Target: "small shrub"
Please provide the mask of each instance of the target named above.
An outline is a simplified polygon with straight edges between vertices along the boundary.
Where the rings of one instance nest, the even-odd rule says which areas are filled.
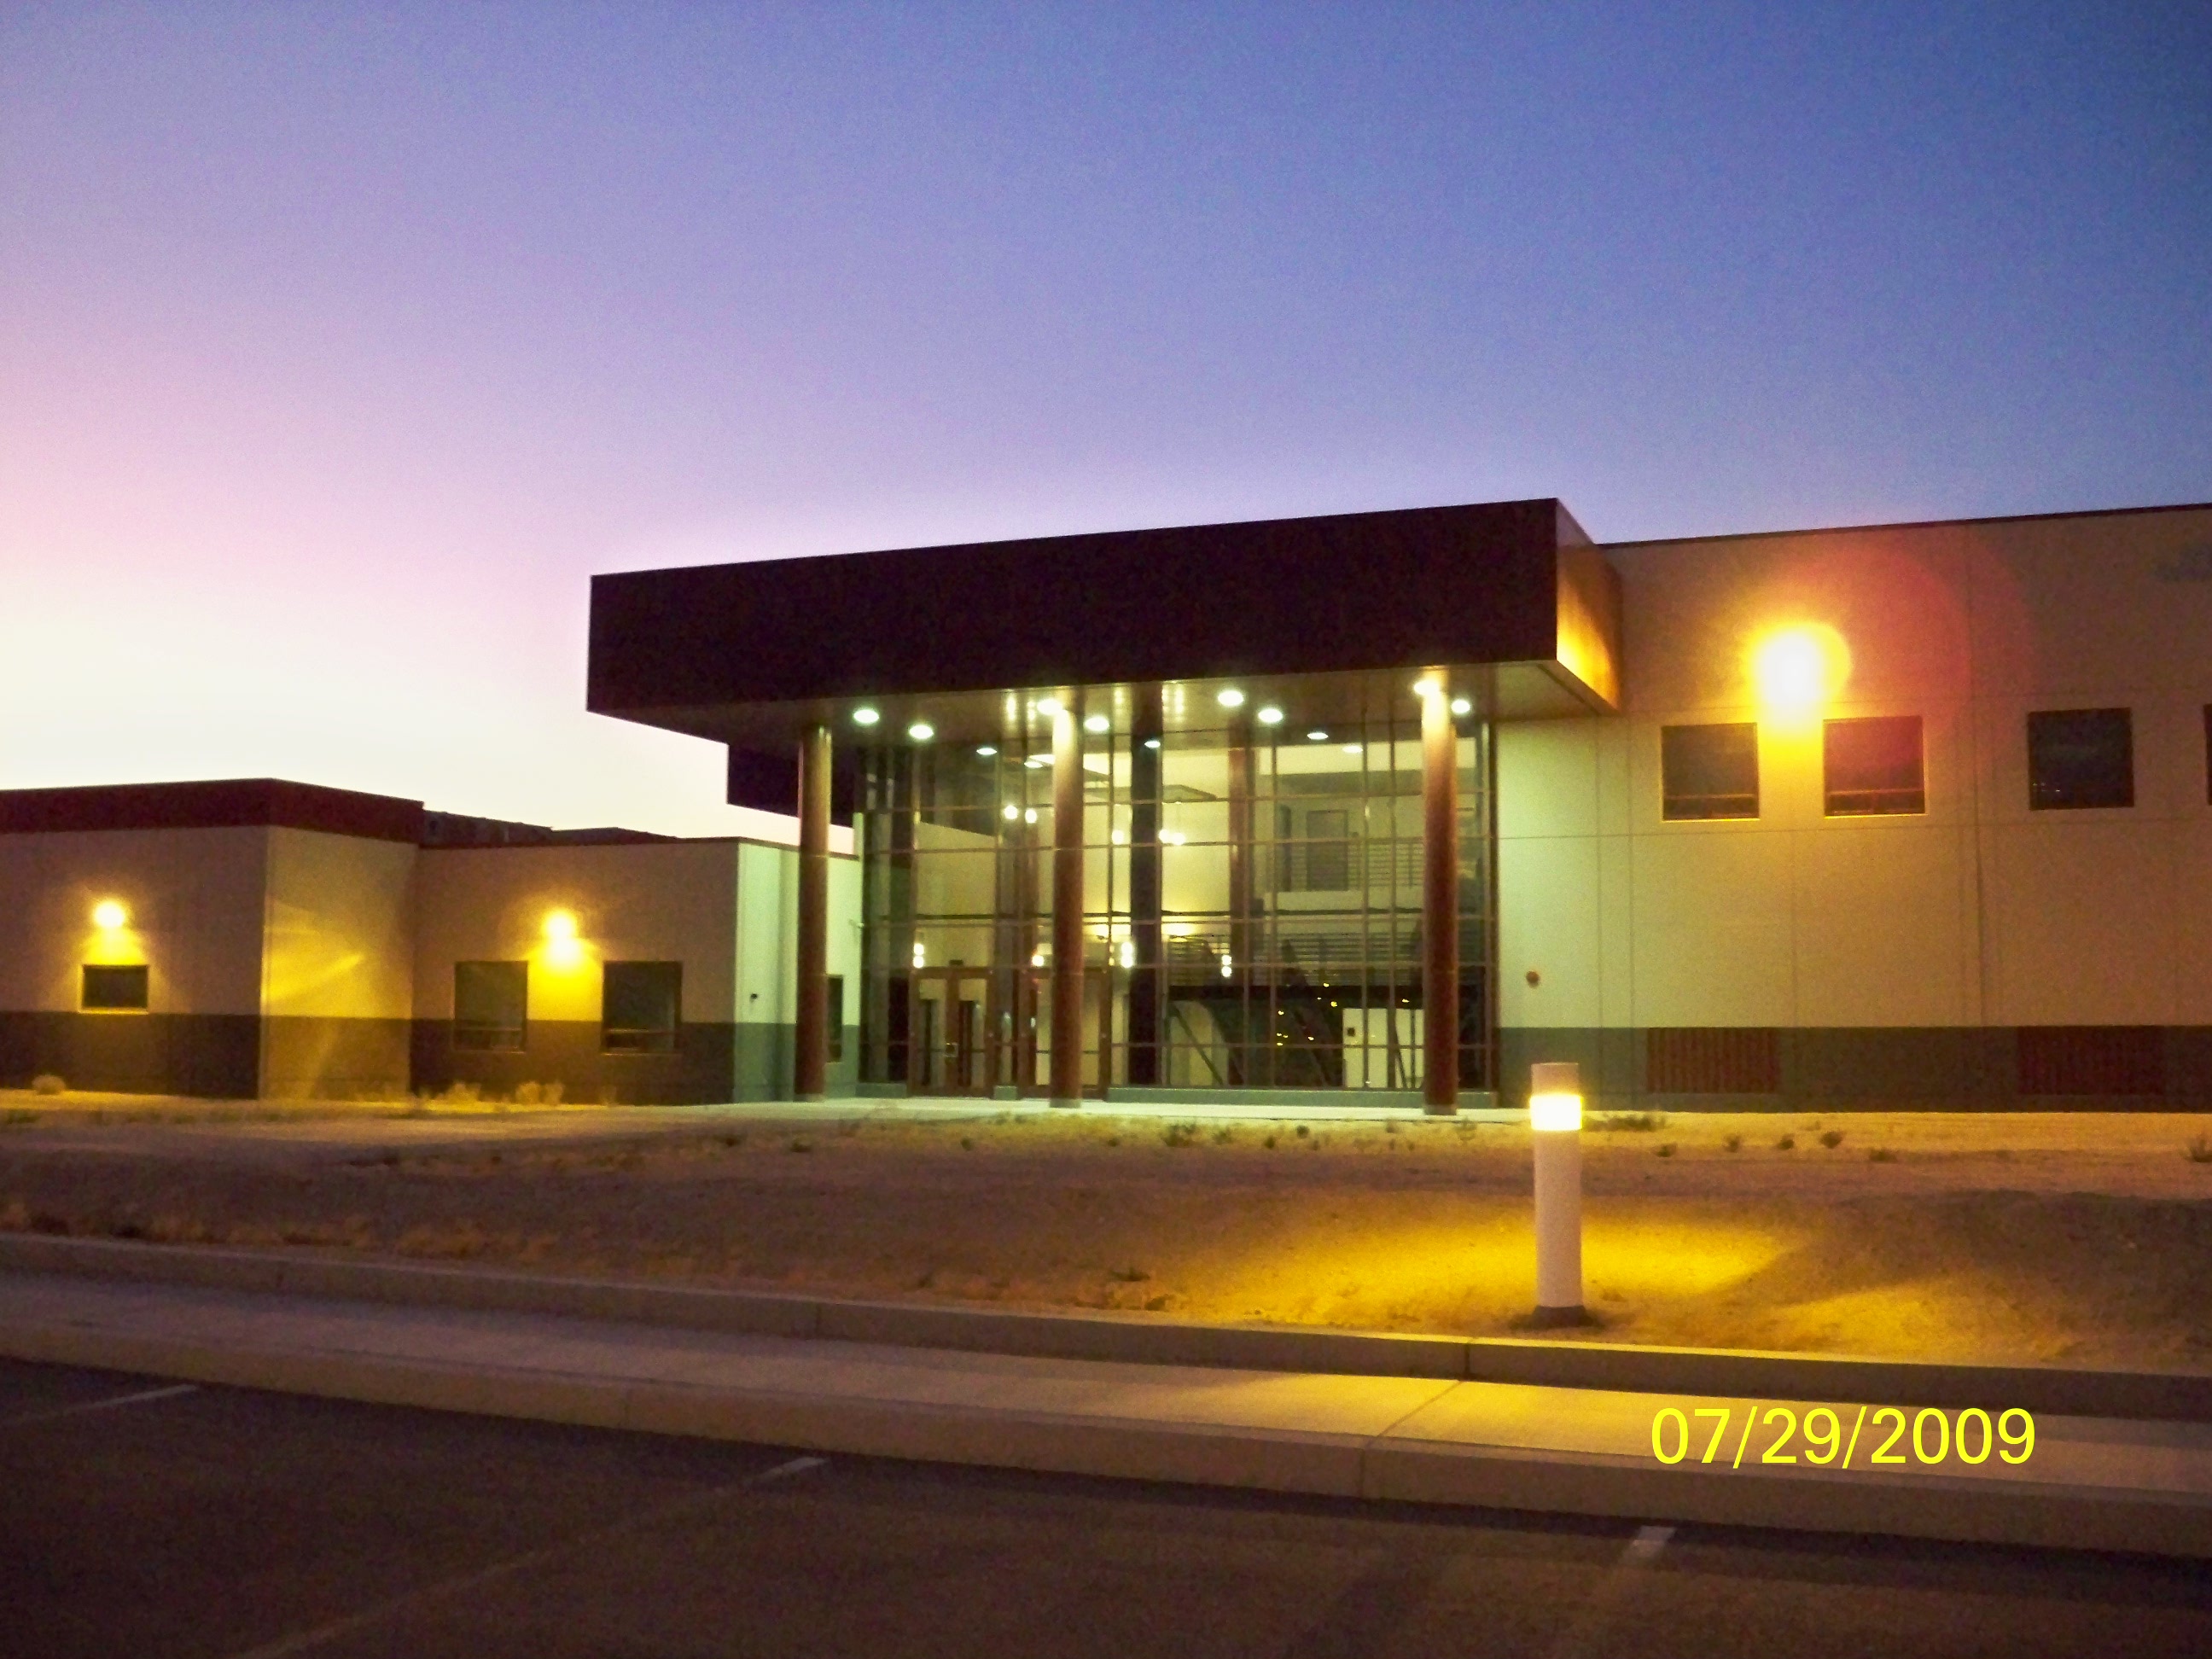
[[[58,1096],[66,1092],[67,1085],[64,1079],[58,1074],[45,1072],[33,1078],[31,1087],[35,1093],[44,1096]]]
[[[1870,1163],[1887,1164],[1899,1161],[1899,1155],[1895,1150],[1887,1147],[1877,1147],[1869,1151],[1868,1158]]]
[[[725,1133],[716,1138],[720,1145],[726,1148],[733,1150],[744,1146],[747,1138],[745,1132]]]
[[[1216,1130],[1211,1138],[1215,1145],[1228,1145],[1232,1141],[1233,1136],[1232,1132],[1227,1126]]]
[[[1598,1118],[1596,1127],[1608,1132],[1654,1132],[1666,1126],[1667,1118],[1664,1113],[1640,1112],[1605,1114]]]
[[[1820,1136],[1820,1145],[1825,1148],[1832,1150],[1840,1146],[1845,1138],[1844,1133],[1839,1130],[1827,1130]]]
[[[26,1109],[11,1109],[0,1113],[0,1127],[14,1127],[27,1125],[37,1121],[41,1115],[38,1111]]]
[[[1173,1123],[1162,1132],[1161,1138],[1163,1144],[1171,1148],[1194,1146],[1199,1143],[1200,1138],[1198,1126],[1194,1123]]]
[[[1170,1298],[1166,1295],[1163,1294],[1147,1299],[1144,1305],[1146,1311],[1164,1311],[1168,1308]]]
[[[810,1153],[814,1150],[813,1144],[808,1138],[802,1136],[793,1137],[787,1149],[793,1153]]]
[[[1304,1124],[1300,1124],[1296,1127],[1294,1133],[1297,1139],[1306,1139],[1310,1137],[1310,1132],[1309,1127]]]
[[[1784,1133],[1776,1143],[1777,1150],[1786,1152],[1795,1150],[1796,1141],[1794,1134]]]
[[[534,1106],[539,1104],[542,1099],[543,1091],[539,1084],[533,1081],[523,1083],[517,1087],[514,1093],[514,1104],[523,1106]]]
[[[455,1080],[436,1098],[447,1103],[475,1103],[480,1099],[482,1091],[479,1085]]]
[[[1659,1145],[1656,1149],[1656,1155],[1662,1158],[1674,1157],[1678,1149],[1677,1143],[1668,1142]]]
[[[1106,1138],[1105,1145],[1110,1147],[1118,1147],[1121,1144],[1121,1137],[1115,1133]]]
[[[556,1106],[562,1103],[565,1085],[561,1081],[554,1080],[542,1085],[541,1097],[544,1105]]]
[[[1742,1136],[1739,1133],[1731,1133],[1725,1137],[1723,1144],[1726,1151],[1732,1153],[1740,1152],[1742,1143]]]
[[[2202,1164],[2212,1163],[2212,1139],[2203,1134],[2199,1134],[2191,1139],[2186,1149],[2186,1154],[2191,1162]]]
[[[1277,1144],[1277,1138],[1275,1134],[1270,1133],[1263,1139],[1263,1146],[1266,1149],[1272,1150],[1275,1148]]]
[[[963,1151],[974,1151],[975,1143],[971,1137],[963,1137],[958,1143]]]
[[[1390,1135],[1396,1135],[1401,1133],[1401,1126],[1395,1121],[1387,1121],[1383,1126],[1385,1133]]]

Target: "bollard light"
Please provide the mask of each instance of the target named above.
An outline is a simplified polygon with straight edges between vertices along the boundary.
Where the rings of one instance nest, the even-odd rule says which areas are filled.
[[[1593,1323],[1583,1304],[1581,1231],[1580,1139],[1583,1105],[1578,1066],[1572,1062],[1546,1062],[1531,1067],[1530,1121],[1534,1153],[1534,1219],[1536,1243],[1536,1305],[1530,1322],[1538,1328]]]

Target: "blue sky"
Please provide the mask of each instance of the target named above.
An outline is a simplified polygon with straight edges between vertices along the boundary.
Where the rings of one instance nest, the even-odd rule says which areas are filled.
[[[2207,500],[2212,482],[2212,12],[2201,6],[15,6],[0,13],[0,574],[15,672],[0,681],[0,787],[271,773],[542,821],[726,831],[718,750],[581,713],[586,580],[595,570],[1143,525],[1558,494],[1601,539]]]

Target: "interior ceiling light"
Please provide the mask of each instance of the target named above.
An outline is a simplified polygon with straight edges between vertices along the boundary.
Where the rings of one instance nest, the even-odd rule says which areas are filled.
[[[1471,712],[1472,706],[1470,699],[1463,697],[1452,699],[1449,707],[1452,714],[1464,715]]]
[[[927,722],[917,721],[908,728],[908,736],[917,743],[929,741],[935,734],[933,726]]]
[[[864,706],[853,710],[852,719],[855,724],[864,726],[873,726],[880,719],[879,712],[872,707]]]
[[[1279,707],[1268,706],[1258,710],[1256,717],[1261,724],[1271,726],[1279,724],[1284,720],[1284,713]]]
[[[1025,759],[1024,763],[1025,769],[1041,769],[1048,764],[1046,758],[1033,756]]]
[[[1234,708],[1242,707],[1246,700],[1245,694],[1241,690],[1232,687],[1218,692],[1217,701],[1222,707]]]
[[[978,746],[974,752],[981,757],[994,757],[999,752],[995,746],[987,744]]]
[[[1326,741],[1329,735],[1326,730],[1316,729],[1309,731],[1306,734],[1307,738],[1311,741],[1320,742]]]
[[[1111,727],[1110,719],[1103,714],[1094,714],[1085,718],[1084,724],[1086,730],[1094,733],[1102,733],[1109,731]]]
[[[1036,712],[1048,717],[1056,717],[1061,711],[1061,706],[1056,698],[1048,696],[1039,700],[1036,706]]]
[[[1018,819],[1021,809],[1016,805],[1009,803],[1003,809],[1003,815],[1006,820],[1012,821]]]
[[[1355,743],[1343,744],[1343,752],[1348,755],[1358,756],[1362,751],[1361,744]]]
[[[1147,750],[1158,750],[1162,746],[1160,738],[1156,737],[1145,739],[1143,746]]]

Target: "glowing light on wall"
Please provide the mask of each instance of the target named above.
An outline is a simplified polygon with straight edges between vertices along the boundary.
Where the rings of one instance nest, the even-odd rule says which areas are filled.
[[[94,926],[105,932],[112,932],[125,927],[129,920],[126,908],[118,900],[102,900],[93,908],[92,919]]]
[[[584,949],[575,915],[565,909],[556,909],[547,913],[541,926],[545,941],[544,957],[550,965],[558,968],[570,968],[580,964],[584,957]]]
[[[934,726],[925,721],[918,721],[908,727],[908,737],[916,742],[927,742],[935,736]]]
[[[1848,645],[1833,628],[1820,623],[1793,624],[1764,635],[1754,642],[1749,653],[1749,671],[1757,697],[1764,708],[1780,715],[1806,715],[1816,711],[1840,692],[1850,672],[1851,659]]]
[[[1103,733],[1111,730],[1111,720],[1106,714],[1094,713],[1085,720],[1084,724],[1086,730],[1094,733]]]
[[[1281,723],[1285,717],[1284,713],[1279,708],[1269,706],[1261,708],[1257,713],[1257,719],[1261,725],[1273,726]]]
[[[1224,708],[1235,708],[1242,707],[1246,701],[1245,695],[1242,690],[1231,687],[1218,693],[1217,702]]]
[[[1457,715],[1464,715],[1471,713],[1472,704],[1470,699],[1460,697],[1452,700],[1449,705],[1451,712]]]
[[[853,710],[852,719],[855,724],[864,726],[872,726],[881,719],[878,711],[871,707],[862,707]]]

